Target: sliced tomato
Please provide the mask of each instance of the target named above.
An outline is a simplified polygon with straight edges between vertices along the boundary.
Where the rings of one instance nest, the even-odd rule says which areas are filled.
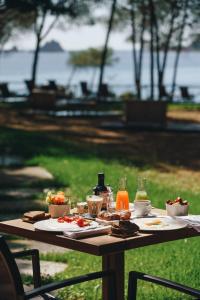
[[[84,221],[84,219],[80,218],[76,220],[77,225],[80,227],[84,227],[85,226]]]
[[[63,217],[65,222],[70,223],[75,220],[74,219],[73,217],[65,216]]]
[[[59,217],[57,221],[60,223],[64,223],[65,222],[63,217]]]

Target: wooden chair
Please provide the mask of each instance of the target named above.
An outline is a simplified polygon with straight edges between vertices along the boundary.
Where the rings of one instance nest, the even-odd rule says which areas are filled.
[[[176,290],[183,293],[191,296],[195,298],[193,299],[199,300],[200,298],[200,290],[199,290],[185,286],[181,284],[176,283],[169,280],[150,275],[134,271],[131,271],[129,274],[128,291],[128,300],[136,300],[137,298],[137,280],[141,280],[153,283],[158,284],[162,286]]]
[[[184,100],[188,101],[186,100],[192,100],[194,97],[194,95],[190,94],[188,90],[188,87],[186,86],[180,86],[180,89],[182,100],[186,101]]]
[[[41,286],[40,266],[39,259],[39,251],[35,249],[23,251],[15,253],[11,253],[3,237],[0,235],[0,299],[5,300],[22,300],[31,299],[37,296],[41,296],[44,300],[53,299],[57,299],[48,292],[54,291],[61,288],[80,283],[88,281],[106,277],[110,277],[111,281],[111,285],[109,287],[110,296],[109,299],[116,299],[115,290],[115,279],[112,271],[95,272],[84,275],[79,276],[48,284]],[[27,256],[31,256],[32,260],[33,272],[33,277],[34,289],[30,291],[26,292],[24,290],[19,270],[15,261],[15,258],[24,257]]]

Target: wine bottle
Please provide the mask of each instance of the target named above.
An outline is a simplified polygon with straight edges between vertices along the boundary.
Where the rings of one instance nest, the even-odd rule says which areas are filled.
[[[93,189],[94,194],[97,195],[102,196],[103,198],[102,210],[107,210],[107,205],[108,201],[109,191],[107,187],[105,185],[104,180],[105,182],[105,177],[104,173],[98,173],[98,183]]]

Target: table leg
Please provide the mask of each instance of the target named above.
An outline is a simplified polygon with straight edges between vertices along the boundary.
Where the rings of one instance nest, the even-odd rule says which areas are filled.
[[[115,300],[123,300],[125,299],[124,290],[124,250],[123,252],[113,253],[108,255],[104,255],[102,258],[102,268],[104,271],[107,270],[112,270],[115,272],[116,276],[116,298]],[[113,300],[115,299],[109,299],[109,279],[107,278],[103,278],[102,295],[102,299],[105,300]]]

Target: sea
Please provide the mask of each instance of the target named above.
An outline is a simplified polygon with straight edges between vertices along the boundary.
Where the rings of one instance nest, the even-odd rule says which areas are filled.
[[[58,84],[67,86],[70,83],[72,89],[77,96],[81,95],[80,86],[80,81],[87,81],[91,89],[96,90],[99,76],[99,69],[89,68],[77,68],[71,81],[69,81],[70,75],[72,71],[72,66],[68,64],[69,52],[41,52],[39,56],[37,79],[37,85],[47,84],[48,80],[56,80]],[[23,80],[31,78],[31,69],[33,58],[33,52],[5,52],[0,54],[0,82],[8,82],[10,89],[20,92],[24,92],[27,91]],[[103,81],[109,84],[110,88],[118,95],[127,92],[135,93],[132,51],[115,51],[114,54],[115,62],[110,66],[106,66]],[[200,51],[183,51],[180,57],[178,72],[177,77],[176,98],[180,97],[179,86],[188,86],[190,93],[195,94],[195,102],[200,102]],[[143,63],[142,81],[143,87],[143,98],[148,97],[149,93],[150,73],[150,56],[148,51],[144,52]],[[167,90],[170,92],[171,88],[174,62],[175,56],[175,52],[171,51],[169,53],[164,81]]]

